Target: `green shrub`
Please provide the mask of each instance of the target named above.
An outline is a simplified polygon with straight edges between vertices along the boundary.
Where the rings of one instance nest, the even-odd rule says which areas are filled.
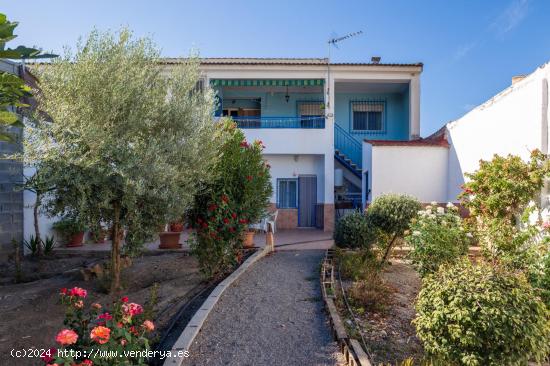
[[[24,240],[23,242],[24,246],[28,249],[32,256],[35,256],[39,254],[41,250],[40,251],[42,244],[41,239],[36,237],[32,234],[29,239],[30,240]]]
[[[375,229],[364,214],[360,212],[354,212],[343,217],[336,222],[334,234],[334,239],[337,246],[342,248],[365,249],[369,249],[376,239]]]
[[[59,221],[55,222],[52,226],[53,229],[58,232],[61,237],[63,241],[68,241],[73,235],[77,234],[86,230],[86,226],[79,220],[75,218],[69,217],[64,217]]]
[[[409,233],[405,238],[406,242],[411,246],[411,251],[408,256],[417,270],[422,277],[438,270],[439,266],[443,263],[451,262],[466,254],[471,240],[471,234],[465,231],[456,206],[449,204],[446,211],[443,207],[427,206],[425,210],[420,211],[418,217],[411,222]]]
[[[421,203],[415,198],[407,195],[387,194],[376,198],[368,208],[367,214],[372,225],[379,230],[389,238],[389,240],[379,240],[378,243],[384,253],[380,262],[385,263],[397,238],[403,237],[404,233],[409,227],[411,220],[416,217],[417,213],[421,208]]]
[[[453,365],[526,365],[529,360],[540,361],[547,357],[550,351],[550,318],[548,310],[523,276],[511,273],[485,263],[472,264],[466,258],[453,265],[444,263],[435,274],[425,277],[416,305],[417,315],[413,322],[416,327],[418,338],[422,341],[426,353]]]
[[[378,272],[379,266],[374,255],[368,251],[338,251],[337,257],[339,265],[339,269],[341,276],[345,279],[349,279],[354,281],[365,280],[369,279],[373,273]]]

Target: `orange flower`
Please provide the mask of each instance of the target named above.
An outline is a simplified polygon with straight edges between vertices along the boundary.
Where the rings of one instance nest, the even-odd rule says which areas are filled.
[[[101,304],[97,303],[93,303],[92,306],[93,308],[98,310],[102,308]]]
[[[77,333],[72,330],[68,329],[64,329],[59,332],[56,337],[56,340],[59,344],[64,345],[70,345],[76,343],[78,337]]]
[[[93,328],[90,334],[91,339],[95,341],[100,344],[104,344],[108,342],[110,337],[110,332],[112,331],[108,328],[103,326],[98,326],[94,328]]]
[[[155,329],[153,322],[149,320],[145,320],[142,325],[142,327],[146,329],[146,331],[151,332]]]

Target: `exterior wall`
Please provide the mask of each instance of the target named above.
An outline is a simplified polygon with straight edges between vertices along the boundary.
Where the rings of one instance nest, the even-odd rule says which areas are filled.
[[[23,213],[24,217],[24,221],[23,234],[25,239],[28,240],[30,236],[35,234],[34,223],[33,208],[35,203],[36,197],[35,193],[27,190],[26,189],[23,193],[24,208]],[[38,221],[40,233],[43,239],[47,236],[55,236],[55,232],[51,229],[54,222],[59,220],[56,218],[51,218],[44,215],[39,215],[39,219]],[[25,177],[30,177],[34,174],[35,170],[34,168],[25,168],[24,173]]]
[[[5,156],[20,152],[21,146],[19,143],[12,143],[0,141],[0,173],[0,255],[14,252],[11,241],[14,239],[22,248],[24,218],[23,215],[23,193],[19,187],[23,182],[22,176],[23,170],[23,164],[17,161],[4,159]],[[19,73],[18,64],[10,61],[0,60],[0,71],[15,74]],[[17,128],[12,128],[12,132],[16,135],[21,136],[21,131]]]
[[[277,178],[298,178],[299,175],[308,175],[312,174],[317,176],[317,203],[324,203],[325,178],[324,171],[324,157],[317,155],[270,155],[266,154],[264,157],[271,166],[271,170],[273,193],[271,200],[272,203],[276,204],[277,200]]]
[[[371,146],[371,169],[368,173],[370,182],[371,194],[366,203],[371,201],[382,194],[391,193],[407,194],[415,197],[422,202],[445,202],[447,195],[447,172],[448,148],[437,146]],[[369,152],[369,148],[365,146],[370,144],[364,143],[364,150]]]
[[[548,125],[549,115],[548,106],[549,102],[548,83],[550,76],[550,64],[546,64],[524,79],[516,83],[456,121],[447,124],[446,129],[447,137],[451,146],[449,157],[448,195],[447,200],[456,202],[461,186],[465,181],[465,173],[473,172],[479,168],[479,159],[490,160],[494,154],[505,155],[509,154],[518,155],[525,159],[529,157],[530,151],[537,148],[548,154]]]
[[[374,139],[401,140],[409,140],[409,103],[408,92],[402,93],[379,94],[363,93],[335,93],[335,122],[359,141],[361,142],[366,138]],[[385,132],[368,133],[352,131],[352,122],[351,101],[380,101],[385,102],[385,109],[384,118]]]

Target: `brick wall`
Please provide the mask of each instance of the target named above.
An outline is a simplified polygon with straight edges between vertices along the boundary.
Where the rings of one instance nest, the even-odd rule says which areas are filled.
[[[0,255],[3,256],[13,251],[11,242],[14,238],[18,243],[22,243],[23,237],[23,191],[19,188],[23,180],[23,166],[21,162],[10,160],[0,159]],[[20,143],[15,143],[0,142],[0,156],[4,157],[19,151],[21,147]]]

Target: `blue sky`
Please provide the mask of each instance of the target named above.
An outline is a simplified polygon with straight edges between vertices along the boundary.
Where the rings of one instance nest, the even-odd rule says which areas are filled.
[[[457,118],[509,85],[512,76],[532,72],[540,65],[550,60],[550,0],[530,0],[440,1],[436,0],[384,1],[367,0],[359,1],[300,1],[296,0],[258,1],[191,0],[187,1],[101,0],[88,1],[60,0],[11,0],[0,7],[10,19],[19,21],[18,38],[10,45],[38,46],[48,51],[60,52],[64,45],[74,46],[78,37],[87,33],[94,27],[101,29],[115,29],[127,24],[138,36],[151,35],[166,56],[183,56],[196,47],[202,56],[291,57],[326,57],[326,40],[331,36],[363,29],[363,35],[347,41],[332,52],[332,61],[368,61],[374,55],[382,56],[382,62],[423,62],[421,109],[422,136],[429,134],[446,122]]]

